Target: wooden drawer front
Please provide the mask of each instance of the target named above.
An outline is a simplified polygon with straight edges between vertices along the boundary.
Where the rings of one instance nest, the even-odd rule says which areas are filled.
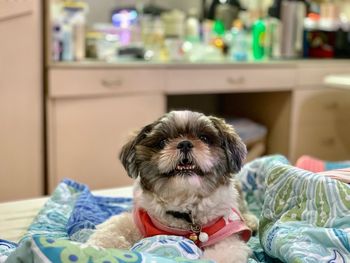
[[[271,90],[292,89],[295,85],[295,70],[291,68],[289,69],[250,69],[246,70],[242,69],[203,69],[171,70],[167,71],[166,86],[166,91],[168,94],[201,93],[220,93],[235,91],[258,91],[263,88],[266,92],[267,88]]]
[[[49,97],[83,96],[118,94],[143,93],[147,93],[162,89],[164,85],[164,82],[162,70],[155,70],[157,71],[138,69],[55,69],[49,71]]]
[[[350,92],[346,91],[327,89],[322,90],[311,90],[295,91],[295,108],[298,112],[296,115],[298,125],[299,124],[317,123],[332,122],[350,122]]]
[[[0,23],[2,19],[3,20],[11,18],[29,14],[33,11],[34,5],[34,0],[0,0]]]
[[[305,154],[311,155],[326,160],[334,160],[332,161],[341,160],[350,160],[350,123],[340,122],[335,123],[313,124],[306,125],[299,128],[297,133],[296,148],[296,156],[297,158]]]
[[[337,64],[333,65],[331,64],[326,66],[321,64],[322,65],[317,65],[314,67],[303,67],[299,68],[298,73],[298,86],[316,85],[320,85],[317,87],[323,86],[323,82],[325,77],[332,74],[343,74],[350,73],[350,65],[349,61],[348,63],[343,62],[341,65]]]

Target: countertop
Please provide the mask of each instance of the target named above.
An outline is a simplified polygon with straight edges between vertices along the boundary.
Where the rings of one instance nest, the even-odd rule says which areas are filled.
[[[293,68],[313,66],[326,67],[332,64],[338,64],[343,63],[350,66],[350,59],[295,59],[293,60],[273,60],[251,61],[244,62],[224,61],[214,61],[192,62],[181,61],[177,62],[160,62],[138,61],[117,61],[113,62],[93,61],[69,62],[54,62],[49,64],[48,68],[113,68],[139,68],[156,69],[199,68],[248,68],[262,68],[276,67]]]

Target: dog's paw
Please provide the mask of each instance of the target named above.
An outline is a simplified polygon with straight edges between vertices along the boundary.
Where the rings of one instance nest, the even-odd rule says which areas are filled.
[[[203,255],[202,259],[211,260],[217,263],[247,263],[249,257],[249,253],[247,253],[243,252],[243,254],[237,255],[229,255],[218,251],[208,250],[209,251],[204,251],[204,255]]]
[[[133,244],[130,244],[124,236],[119,236],[115,237],[109,236],[108,235],[104,236],[92,235],[86,243],[89,246],[99,247],[106,248],[113,248],[126,249],[130,249],[132,245]]]
[[[203,259],[213,260],[217,263],[247,263],[248,259],[251,254],[251,250],[244,241],[235,235],[227,238],[214,245],[209,247],[204,250]],[[222,252],[225,251],[225,253]]]
[[[254,215],[250,213],[246,213],[248,214],[244,214],[244,220],[246,224],[252,231],[252,232],[256,232],[258,229],[259,223],[258,218]]]

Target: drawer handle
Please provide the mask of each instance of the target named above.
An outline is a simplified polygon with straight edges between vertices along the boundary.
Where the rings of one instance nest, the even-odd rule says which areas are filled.
[[[321,142],[323,146],[333,146],[335,143],[335,139],[333,138],[324,138],[326,139],[322,139]]]
[[[101,82],[102,85],[107,88],[117,88],[123,85],[123,81],[120,79],[109,80],[103,79]]]
[[[326,104],[324,108],[327,110],[336,110],[340,107],[339,106],[338,102],[333,102]]]
[[[246,83],[245,82],[245,78],[242,76],[236,78],[230,77],[227,78],[227,82],[232,85],[237,85]]]

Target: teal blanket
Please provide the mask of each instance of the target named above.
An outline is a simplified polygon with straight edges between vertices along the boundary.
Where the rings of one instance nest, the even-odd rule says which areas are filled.
[[[291,166],[283,156],[268,156],[256,160],[245,165],[242,170],[237,176],[241,181],[249,208],[259,217],[260,222],[258,235],[251,238],[248,244],[254,251],[249,263],[292,262],[350,262],[350,186],[341,182]],[[70,262],[79,258],[79,262],[92,262],[104,258],[111,262],[191,262],[192,260],[174,256],[167,259],[145,253],[115,250],[98,250],[85,247],[80,243],[75,243],[69,240],[66,227],[70,215],[74,209],[74,204],[80,193],[74,188],[65,184],[60,184],[53,195],[33,223],[17,249],[11,248],[6,251],[0,251],[0,262],[2,257],[10,255],[7,262],[31,262],[36,261],[45,262],[52,258],[58,258],[63,262]],[[91,230],[87,232],[76,232],[75,241],[84,241]],[[185,244],[186,250],[190,248]],[[51,224],[46,224],[49,219]],[[185,241],[179,239],[180,243]]]
[[[261,248],[255,246],[256,261],[264,262],[272,261],[271,257],[284,262],[350,262],[350,186],[339,181],[290,166],[287,160],[281,156],[271,156],[258,159],[246,165],[239,175],[246,193],[248,202],[251,209],[260,215],[259,236]]]

